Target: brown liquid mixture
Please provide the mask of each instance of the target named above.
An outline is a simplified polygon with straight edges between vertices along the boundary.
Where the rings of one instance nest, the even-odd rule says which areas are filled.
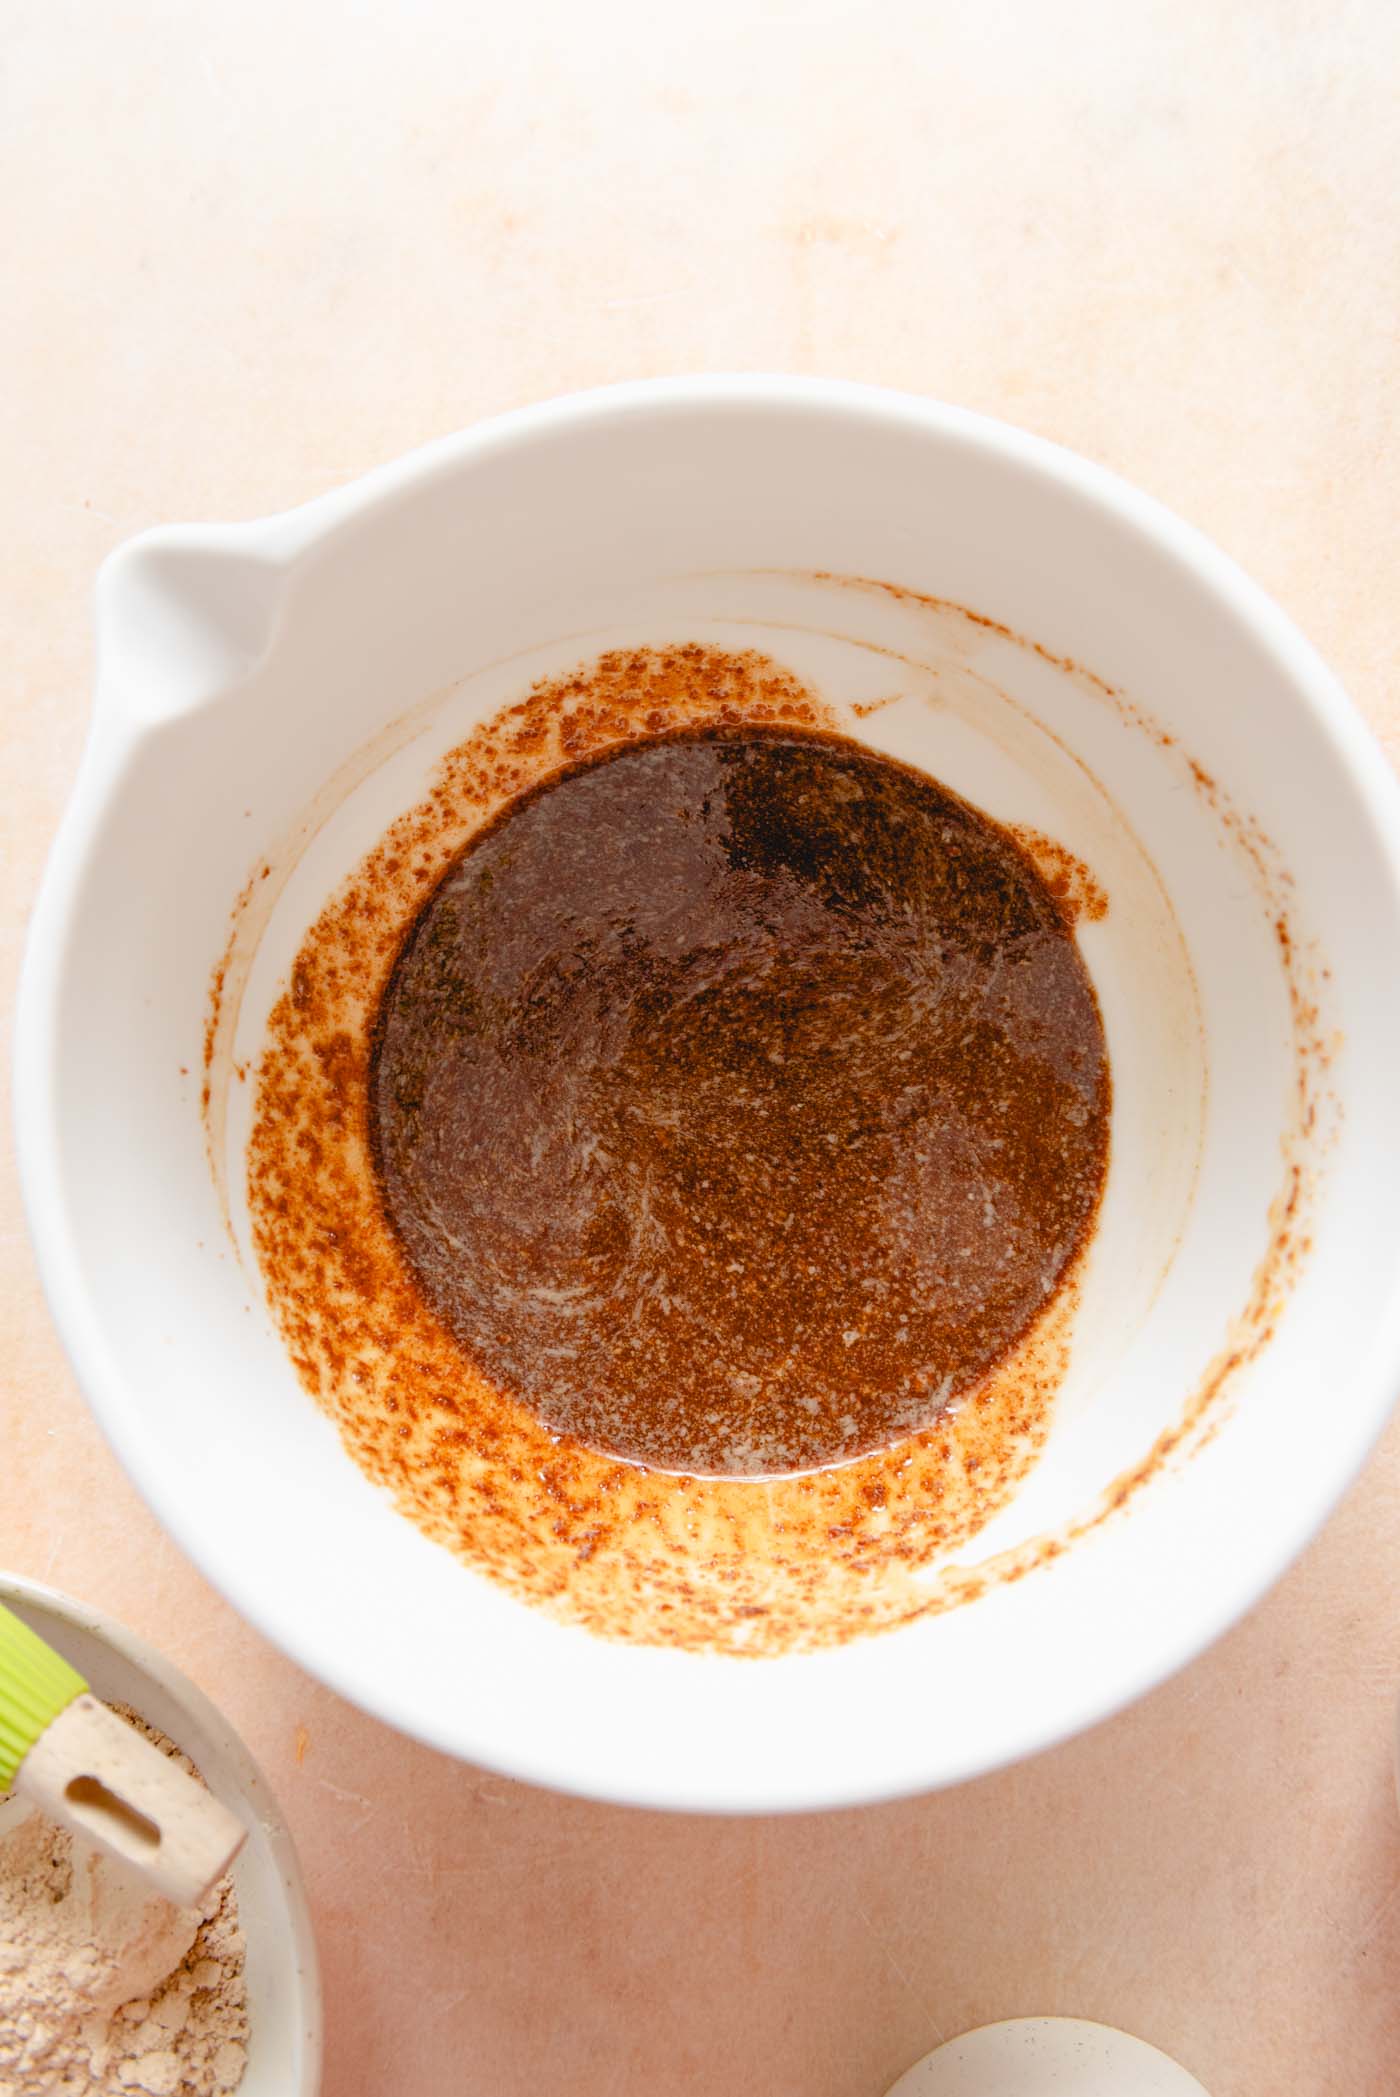
[[[1006,1356],[1056,1291],[1095,1217],[1108,1155],[1109,1072],[1097,1000],[1060,905],[1012,836],[925,776],[832,735],[746,726],[625,744],[544,782],[506,808],[441,881],[413,924],[380,1005],[371,1072],[371,1128],[383,1199],[425,1297],[478,1368],[562,1435],[662,1470],[754,1475],[820,1466],[886,1445],[925,1426]]]

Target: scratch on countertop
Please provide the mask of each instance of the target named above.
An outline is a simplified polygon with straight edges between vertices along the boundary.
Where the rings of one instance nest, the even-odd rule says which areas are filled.
[[[882,1959],[920,2009],[933,2044],[942,2044],[947,2034],[912,1978],[892,1952],[886,1939],[876,1928],[866,1909],[858,1899],[853,1904],[854,1911],[874,1943]]]
[[[1354,1929],[1345,1931],[1345,1940],[1349,1961],[1353,1962],[1365,1956],[1367,1949],[1400,1898],[1400,1874],[1397,1874],[1387,1893],[1375,1904],[1367,1916]]]
[[[331,1795],[343,1803],[353,1803],[365,1808],[366,1818],[376,1810],[376,1802],[362,1794],[338,1785],[326,1777],[320,1776],[313,1780]]]

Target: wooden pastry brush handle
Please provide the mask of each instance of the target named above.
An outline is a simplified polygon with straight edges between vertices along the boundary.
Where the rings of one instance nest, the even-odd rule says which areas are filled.
[[[54,1820],[136,1870],[160,1893],[179,1906],[198,1906],[231,1863],[246,1835],[241,1822],[199,1783],[91,1694],[83,1678],[15,1613],[0,1605],[0,1793],[11,1785]]]
[[[231,1864],[247,1833],[240,1820],[211,1793],[90,1693],[83,1693],[54,1719],[26,1756],[16,1776],[16,1789],[48,1816],[134,1869],[158,1892],[177,1905],[197,1908]]]

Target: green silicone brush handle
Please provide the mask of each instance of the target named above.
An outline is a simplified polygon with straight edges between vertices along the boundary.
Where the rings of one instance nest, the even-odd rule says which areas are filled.
[[[54,1719],[88,1688],[83,1678],[11,1611],[0,1603],[0,1793],[9,1790],[20,1764]]]

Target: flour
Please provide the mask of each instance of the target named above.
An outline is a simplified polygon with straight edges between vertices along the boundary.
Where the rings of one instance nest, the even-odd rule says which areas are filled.
[[[0,1826],[0,2097],[213,2097],[235,2089],[243,2076],[247,2028],[243,1941],[232,1882],[227,1878],[214,1890],[203,1914],[174,1908],[127,1871],[31,1810],[16,1818],[13,1807]],[[126,1710],[121,1713],[191,1774],[194,1766],[166,1739]]]

